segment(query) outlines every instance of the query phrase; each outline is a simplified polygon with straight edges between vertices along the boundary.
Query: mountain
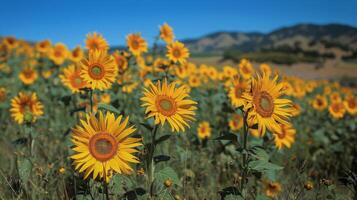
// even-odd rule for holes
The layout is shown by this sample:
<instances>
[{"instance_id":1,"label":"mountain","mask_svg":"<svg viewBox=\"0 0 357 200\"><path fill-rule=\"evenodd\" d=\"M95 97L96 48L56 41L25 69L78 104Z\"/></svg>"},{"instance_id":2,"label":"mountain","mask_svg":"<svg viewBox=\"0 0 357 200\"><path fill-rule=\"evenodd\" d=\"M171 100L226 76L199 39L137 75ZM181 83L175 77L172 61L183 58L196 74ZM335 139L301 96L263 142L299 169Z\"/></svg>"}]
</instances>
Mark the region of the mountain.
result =
<instances>
[{"instance_id":1,"label":"mountain","mask_svg":"<svg viewBox=\"0 0 357 200\"><path fill-rule=\"evenodd\" d=\"M182 40L188 46L192 53L216 53L221 54L228 50L232 50L246 52L251 52L281 48L297 48L305 50L317 50L321 52L327 51L332 48L339 49L345 51L357 51L357 28L351 26L339 24L315 25L317 24L299 24L297 25L280 28L269 33L262 33L252 32L248 33L242 32L216 32L199 38Z\"/></svg>"}]
</instances>

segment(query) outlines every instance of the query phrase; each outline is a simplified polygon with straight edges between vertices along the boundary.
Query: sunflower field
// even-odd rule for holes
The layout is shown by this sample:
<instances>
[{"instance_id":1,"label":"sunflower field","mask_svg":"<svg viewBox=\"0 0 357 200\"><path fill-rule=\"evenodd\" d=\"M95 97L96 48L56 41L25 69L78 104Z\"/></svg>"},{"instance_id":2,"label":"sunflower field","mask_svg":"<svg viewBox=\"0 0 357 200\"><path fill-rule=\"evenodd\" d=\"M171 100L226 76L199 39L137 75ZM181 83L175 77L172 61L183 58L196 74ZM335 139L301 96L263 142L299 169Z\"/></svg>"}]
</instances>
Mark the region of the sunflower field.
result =
<instances>
[{"instance_id":1,"label":"sunflower field","mask_svg":"<svg viewBox=\"0 0 357 200\"><path fill-rule=\"evenodd\" d=\"M66 45L45 40L33 44L13 37L4 37L0 41L0 199L90 199L158 199L162 200L245 199L267 200L272 199L339 199L344 200L357 199L357 90L329 80L307 80L279 72L274 66L266 64L255 64L244 58L235 66L212 66L191 62L189 48L176 39L172 28L166 23L160 27L154 44L149 45L140 33L128 34L126 49L112 50L103 36L97 32L89 33L85 38L84 48L68 49ZM158 42L166 46L162 49Z\"/></svg>"}]
</instances>

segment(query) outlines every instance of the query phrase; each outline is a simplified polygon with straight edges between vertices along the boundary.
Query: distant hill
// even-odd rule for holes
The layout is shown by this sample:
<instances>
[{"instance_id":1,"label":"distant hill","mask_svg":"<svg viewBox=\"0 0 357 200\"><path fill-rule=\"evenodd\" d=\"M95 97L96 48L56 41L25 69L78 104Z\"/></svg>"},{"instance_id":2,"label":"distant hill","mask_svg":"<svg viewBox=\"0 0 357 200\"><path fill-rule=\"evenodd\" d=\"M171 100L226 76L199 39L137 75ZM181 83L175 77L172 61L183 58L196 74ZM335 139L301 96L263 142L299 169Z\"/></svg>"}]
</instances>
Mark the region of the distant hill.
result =
<instances>
[{"instance_id":1,"label":"distant hill","mask_svg":"<svg viewBox=\"0 0 357 200\"><path fill-rule=\"evenodd\" d=\"M189 48L192 53L215 53L222 54L228 50L232 50L246 52L250 52L275 49L284 48L298 48L304 50L317 50L320 52L332 51L330 49L346 51L357 51L357 28L351 26L338 24L317 25L315 24L298 24L298 25L280 28L267 34L254 32L249 33L241 32L217 32L194 39L187 39L183 41Z\"/></svg>"}]
</instances>

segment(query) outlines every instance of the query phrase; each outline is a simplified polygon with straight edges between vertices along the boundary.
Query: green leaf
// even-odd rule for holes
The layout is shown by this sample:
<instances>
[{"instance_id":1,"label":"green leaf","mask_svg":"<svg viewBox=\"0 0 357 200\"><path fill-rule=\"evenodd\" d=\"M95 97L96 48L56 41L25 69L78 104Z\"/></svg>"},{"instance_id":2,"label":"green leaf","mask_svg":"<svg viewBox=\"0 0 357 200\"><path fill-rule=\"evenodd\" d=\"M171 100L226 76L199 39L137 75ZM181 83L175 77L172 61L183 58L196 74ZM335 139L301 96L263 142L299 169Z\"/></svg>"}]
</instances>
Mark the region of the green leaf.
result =
<instances>
[{"instance_id":1,"label":"green leaf","mask_svg":"<svg viewBox=\"0 0 357 200\"><path fill-rule=\"evenodd\" d=\"M257 161L253 161L249 162L249 167L255 170L262 172L269 170L280 170L284 168L280 166L269 162L264 160L255 160Z\"/></svg>"},{"instance_id":2,"label":"green leaf","mask_svg":"<svg viewBox=\"0 0 357 200\"><path fill-rule=\"evenodd\" d=\"M238 136L232 133L225 133L225 134L214 139L215 140L227 140L231 141L236 142L238 141L237 137Z\"/></svg>"},{"instance_id":3,"label":"green leaf","mask_svg":"<svg viewBox=\"0 0 357 200\"><path fill-rule=\"evenodd\" d=\"M165 141L171 137L171 134L166 134L168 135L164 135L159 138L154 142L157 144L158 144L164 141Z\"/></svg>"},{"instance_id":4,"label":"green leaf","mask_svg":"<svg viewBox=\"0 0 357 200\"><path fill-rule=\"evenodd\" d=\"M155 173L154 178L155 176L155 180L162 184L167 180L169 179L172 180L173 183L180 186L180 181L176 172L170 167L166 167L162 169Z\"/></svg>"},{"instance_id":5,"label":"green leaf","mask_svg":"<svg viewBox=\"0 0 357 200\"><path fill-rule=\"evenodd\" d=\"M124 187L127 188L131 189L134 185L133 181L129 178L129 177L117 174L112 177L111 185L112 187L111 191L115 194L118 195L123 195L121 194L125 193Z\"/></svg>"},{"instance_id":6,"label":"green leaf","mask_svg":"<svg viewBox=\"0 0 357 200\"><path fill-rule=\"evenodd\" d=\"M23 182L27 182L30 177L32 170L32 164L30 160L25 158L18 160L18 169L19 175L21 179Z\"/></svg>"},{"instance_id":7,"label":"green leaf","mask_svg":"<svg viewBox=\"0 0 357 200\"><path fill-rule=\"evenodd\" d=\"M272 199L264 195L258 195L256 198L256 200L270 200Z\"/></svg>"},{"instance_id":8,"label":"green leaf","mask_svg":"<svg viewBox=\"0 0 357 200\"><path fill-rule=\"evenodd\" d=\"M259 160L269 161L269 156L267 152L262 148L258 147L253 148L252 150L254 154L253 156L257 158Z\"/></svg>"},{"instance_id":9,"label":"green leaf","mask_svg":"<svg viewBox=\"0 0 357 200\"><path fill-rule=\"evenodd\" d=\"M108 104L99 103L98 105L98 109L103 109L109 111L113 113L115 113L119 115L121 115L121 112L119 110L112 106Z\"/></svg>"}]
</instances>

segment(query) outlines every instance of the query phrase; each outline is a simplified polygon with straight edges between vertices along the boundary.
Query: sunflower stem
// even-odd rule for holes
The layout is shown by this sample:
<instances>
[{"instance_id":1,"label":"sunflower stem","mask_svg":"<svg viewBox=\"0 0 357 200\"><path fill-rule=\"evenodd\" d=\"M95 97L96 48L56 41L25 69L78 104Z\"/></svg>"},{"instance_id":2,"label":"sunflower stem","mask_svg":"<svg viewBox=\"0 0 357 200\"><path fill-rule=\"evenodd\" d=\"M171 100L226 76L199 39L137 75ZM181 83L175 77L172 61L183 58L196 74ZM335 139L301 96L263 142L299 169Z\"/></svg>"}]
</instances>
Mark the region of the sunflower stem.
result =
<instances>
[{"instance_id":1,"label":"sunflower stem","mask_svg":"<svg viewBox=\"0 0 357 200\"><path fill-rule=\"evenodd\" d=\"M104 193L105 195L105 199L108 200L109 200L109 195L108 186L106 180L107 178L106 169L103 163L103 169L104 175L102 183L103 187L103 192L104 190L103 197L104 200Z\"/></svg>"},{"instance_id":2,"label":"sunflower stem","mask_svg":"<svg viewBox=\"0 0 357 200\"><path fill-rule=\"evenodd\" d=\"M247 170L248 169L247 164L248 164L247 159L248 159L247 154L247 147L248 129L248 122L247 124L248 111L246 112L244 112L244 119L243 136L243 149L242 164L243 170L242 168L241 179L240 189L243 194L243 191L246 180Z\"/></svg>"},{"instance_id":3,"label":"sunflower stem","mask_svg":"<svg viewBox=\"0 0 357 200\"><path fill-rule=\"evenodd\" d=\"M90 96L90 109L92 113L93 111L93 91L91 88L89 92Z\"/></svg>"},{"instance_id":4,"label":"sunflower stem","mask_svg":"<svg viewBox=\"0 0 357 200\"><path fill-rule=\"evenodd\" d=\"M148 189L150 192L150 197L153 197L153 191L154 175L155 167L153 159L155 149L156 145L156 136L158 128L158 125L155 125L152 131L152 139L148 154L148 162L147 166L148 172L148 176L149 182Z\"/></svg>"}]
</instances>

